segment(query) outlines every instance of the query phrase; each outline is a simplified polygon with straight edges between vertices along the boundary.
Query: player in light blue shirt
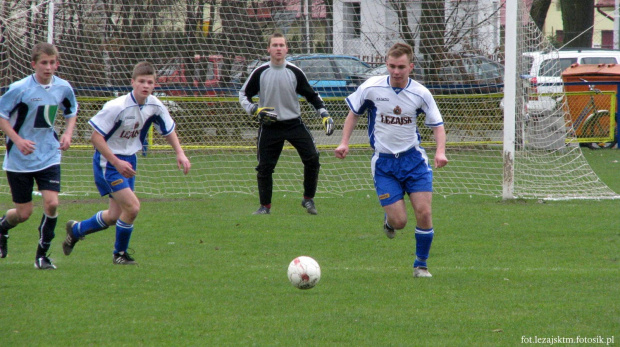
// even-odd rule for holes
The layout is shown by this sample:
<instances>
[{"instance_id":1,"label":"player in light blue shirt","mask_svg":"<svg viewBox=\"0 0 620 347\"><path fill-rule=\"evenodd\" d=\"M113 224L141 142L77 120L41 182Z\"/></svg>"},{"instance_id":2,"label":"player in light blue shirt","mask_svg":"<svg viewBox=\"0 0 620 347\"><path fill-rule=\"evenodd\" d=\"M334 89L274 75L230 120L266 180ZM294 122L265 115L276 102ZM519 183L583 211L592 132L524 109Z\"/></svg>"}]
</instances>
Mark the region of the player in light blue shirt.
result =
<instances>
[{"instance_id":1,"label":"player in light blue shirt","mask_svg":"<svg viewBox=\"0 0 620 347\"><path fill-rule=\"evenodd\" d=\"M153 125L164 137L176 153L177 165L187 175L191 165L180 144L175 131L175 124L167 109L158 98L152 95L156 79L156 71L150 62L140 62L134 68L131 82L133 90L128 94L107 102L99 112L88 121L93 128L91 140L96 150L93 159L93 168L96 186L102 196L110 196L108 209L96 213L88 219L79 222L71 220L66 223L67 236L63 244L64 255L69 255L78 241L86 235L105 229L112 225L116 225L116 241L114 246L113 263L119 265L135 265L135 260L127 252L130 238L134 228L133 224L140 210L140 203L134 192L135 177L137 173L137 163L136 152L140 151L150 126Z\"/></svg>"},{"instance_id":2,"label":"player in light blue shirt","mask_svg":"<svg viewBox=\"0 0 620 347\"><path fill-rule=\"evenodd\" d=\"M15 207L7 211L0 221L0 259L7 256L9 230L29 219L33 211L32 195L35 181L43 198L44 212L39 229L39 237L34 266L39 269L56 269L47 255L53 238L57 219L58 195L60 191L61 169L60 171L61 151L69 149L76 120L78 105L71 85L66 81L54 75L59 65L57 49L52 44L40 43L33 48L31 65L34 69L34 74L12 84L7 91L0 99L0 128L6 136L6 152L2 168L6 171ZM59 140L54 127L56 115L60 109L65 120L65 130Z\"/></svg>"},{"instance_id":3,"label":"player in light blue shirt","mask_svg":"<svg viewBox=\"0 0 620 347\"><path fill-rule=\"evenodd\" d=\"M361 114L368 113L368 130L370 145L375 151L371 161L371 168L377 194L384 211L384 231L389 238L395 238L395 230L403 229L407 223L407 214L404 196L407 192L415 214L417 224L415 229L416 245L416 259L414 263L414 277L432 277L427 268L427 262L434 234L431 211L433 171L425 150L420 145L420 135L417 128L417 116L425 113L425 125L432 128L437 146L434 159L434 168L440 168L449 163L445 154L446 135L442 117L430 92L423 86L408 77L414 67L412 62L413 52L409 44L397 43L390 48L385 61L390 75L371 77L346 99L350 111L345 121L341 143L335 150L335 156L344 160L349 151L349 140Z\"/></svg>"}]
</instances>

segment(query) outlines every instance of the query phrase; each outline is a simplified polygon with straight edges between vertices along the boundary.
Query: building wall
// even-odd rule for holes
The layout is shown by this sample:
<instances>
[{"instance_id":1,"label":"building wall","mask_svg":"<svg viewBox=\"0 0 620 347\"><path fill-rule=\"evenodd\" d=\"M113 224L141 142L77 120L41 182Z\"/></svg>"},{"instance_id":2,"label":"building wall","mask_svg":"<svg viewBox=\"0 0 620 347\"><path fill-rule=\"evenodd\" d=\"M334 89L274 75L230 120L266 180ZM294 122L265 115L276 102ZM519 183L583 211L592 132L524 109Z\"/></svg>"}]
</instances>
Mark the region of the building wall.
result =
<instances>
[{"instance_id":1,"label":"building wall","mask_svg":"<svg viewBox=\"0 0 620 347\"><path fill-rule=\"evenodd\" d=\"M552 0L552 2L548 12L544 28L545 36L556 36L557 31L563 29L562 17L561 16L560 0ZM600 14L595 8L593 43L593 48L601 48L602 32L604 30L609 31L613 31L613 21ZM603 7L602 10L608 14L613 16L613 1L610 3L609 1L605 2L597 1L596 4L600 3L611 4L612 7Z\"/></svg>"}]
</instances>

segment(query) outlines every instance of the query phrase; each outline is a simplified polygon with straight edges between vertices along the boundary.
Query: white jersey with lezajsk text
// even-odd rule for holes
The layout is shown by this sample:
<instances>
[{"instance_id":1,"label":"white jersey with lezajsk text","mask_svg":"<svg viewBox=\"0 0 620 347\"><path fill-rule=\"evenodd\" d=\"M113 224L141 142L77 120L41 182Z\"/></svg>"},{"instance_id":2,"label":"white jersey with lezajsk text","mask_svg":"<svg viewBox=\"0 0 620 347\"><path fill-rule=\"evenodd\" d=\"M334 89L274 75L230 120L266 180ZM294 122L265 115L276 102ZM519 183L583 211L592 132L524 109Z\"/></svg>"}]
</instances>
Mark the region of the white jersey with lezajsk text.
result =
<instances>
[{"instance_id":1,"label":"white jersey with lezajsk text","mask_svg":"<svg viewBox=\"0 0 620 347\"><path fill-rule=\"evenodd\" d=\"M395 88L390 85L390 76L376 76L370 78L357 88L355 92L346 98L346 102L354 114L361 115L367 111L368 119L368 132L371 145L375 152L382 153L397 154L420 145L420 137L417 127L417 116L425 113L425 125L429 127L435 127L443 125L443 120L433 97L428 89L410 78L406 88Z\"/></svg>"},{"instance_id":2,"label":"white jersey with lezajsk text","mask_svg":"<svg viewBox=\"0 0 620 347\"><path fill-rule=\"evenodd\" d=\"M110 150L116 155L123 155L128 156L133 155L142 149L142 145L151 125L161 134L165 136L169 135L175 128L175 123L171 117L167 109L157 97L150 95L143 105L139 105L133 95L133 92L107 102L104 106L98 113L89 120L89 124L100 134L104 137Z\"/></svg>"},{"instance_id":3,"label":"white jersey with lezajsk text","mask_svg":"<svg viewBox=\"0 0 620 347\"><path fill-rule=\"evenodd\" d=\"M57 112L60 108L65 119L77 116L78 106L73 89L68 82L54 75L49 85L42 85L38 82L33 74L10 85L9 89L0 99L0 117L6 119L21 138L35 142L35 151L25 156L7 136L6 141L6 153L3 164L3 170L14 172L33 172L42 170L61 163L61 151L57 133L54 128Z\"/></svg>"}]
</instances>

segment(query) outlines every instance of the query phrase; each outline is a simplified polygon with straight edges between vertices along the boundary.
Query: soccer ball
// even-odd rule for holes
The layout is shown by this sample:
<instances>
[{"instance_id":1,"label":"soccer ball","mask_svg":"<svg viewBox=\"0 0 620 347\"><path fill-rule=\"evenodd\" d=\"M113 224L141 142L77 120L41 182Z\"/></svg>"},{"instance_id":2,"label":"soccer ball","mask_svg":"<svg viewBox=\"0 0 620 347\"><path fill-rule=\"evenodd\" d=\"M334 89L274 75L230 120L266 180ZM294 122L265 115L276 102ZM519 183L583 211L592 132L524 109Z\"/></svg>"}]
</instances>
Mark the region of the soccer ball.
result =
<instances>
[{"instance_id":1,"label":"soccer ball","mask_svg":"<svg viewBox=\"0 0 620 347\"><path fill-rule=\"evenodd\" d=\"M288 278L292 285L300 289L311 289L319 282L321 275L320 265L312 258L307 256L299 256L291 261L288 268Z\"/></svg>"}]
</instances>

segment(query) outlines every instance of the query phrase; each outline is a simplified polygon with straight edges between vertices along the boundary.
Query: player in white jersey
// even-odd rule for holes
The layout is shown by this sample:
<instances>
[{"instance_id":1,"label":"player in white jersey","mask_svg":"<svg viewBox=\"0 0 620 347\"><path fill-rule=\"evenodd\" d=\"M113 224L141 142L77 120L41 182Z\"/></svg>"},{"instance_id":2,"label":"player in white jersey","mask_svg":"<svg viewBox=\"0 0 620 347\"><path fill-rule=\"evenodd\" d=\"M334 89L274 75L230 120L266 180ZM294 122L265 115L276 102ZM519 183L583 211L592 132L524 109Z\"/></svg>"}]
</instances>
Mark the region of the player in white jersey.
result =
<instances>
[{"instance_id":1,"label":"player in white jersey","mask_svg":"<svg viewBox=\"0 0 620 347\"><path fill-rule=\"evenodd\" d=\"M131 83L134 90L128 94L107 102L101 110L88 121L94 130L90 138L96 150L93 159L93 168L96 186L102 196L110 195L108 210L98 212L88 219L79 222L71 220L66 225L67 236L63 244L64 255L69 255L78 241L87 235L107 228L112 225L116 225L116 240L114 248L113 264L128 265L137 264L127 252L134 222L140 210L140 203L134 192L137 159L135 154L142 149L142 145L151 125L164 137L176 153L177 166L187 175L191 165L180 145L175 129L175 124L167 109L160 100L151 94L155 86L156 74L154 67L148 62L141 62L134 67Z\"/></svg>"},{"instance_id":2,"label":"player in white jersey","mask_svg":"<svg viewBox=\"0 0 620 347\"><path fill-rule=\"evenodd\" d=\"M78 106L73 89L68 82L54 75L58 67L58 51L54 45L46 43L39 43L33 47L31 64L34 69L34 74L12 84L7 91L0 99L0 128L6 136L6 152L2 168L6 171L15 207L7 211L0 221L0 258L7 257L9 230L29 219L33 211L32 195L35 181L43 199L43 214L39 228L39 239L35 259L35 268L40 269L56 269L47 253L55 234L59 201L58 196L61 186L61 151L69 149L76 120ZM60 139L54 128L56 115L60 109L65 120L65 129Z\"/></svg>"},{"instance_id":3,"label":"player in white jersey","mask_svg":"<svg viewBox=\"0 0 620 347\"><path fill-rule=\"evenodd\" d=\"M384 231L389 238L395 238L395 230L403 229L407 223L407 213L403 195L407 193L413 208L417 224L415 229L416 245L416 259L414 263L414 277L432 277L427 268L427 262L434 233L431 210L433 173L426 152L420 145L420 135L417 128L417 116L425 113L425 125L432 128L437 146L434 159L434 168L441 168L448 163L445 153L446 136L442 117L432 96L428 89L408 77L413 68L413 52L409 44L397 43L389 49L386 60L389 75L371 77L346 99L350 111L345 121L341 143L335 150L335 156L344 160L349 151L349 140L361 114L368 113L368 131L370 144L375 151L371 161L371 168L378 197L384 211Z\"/></svg>"}]
</instances>

